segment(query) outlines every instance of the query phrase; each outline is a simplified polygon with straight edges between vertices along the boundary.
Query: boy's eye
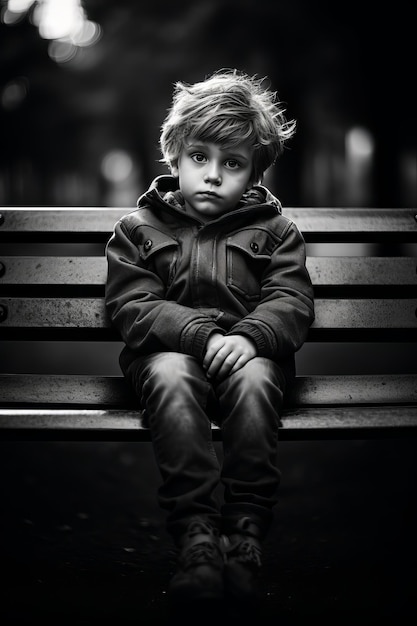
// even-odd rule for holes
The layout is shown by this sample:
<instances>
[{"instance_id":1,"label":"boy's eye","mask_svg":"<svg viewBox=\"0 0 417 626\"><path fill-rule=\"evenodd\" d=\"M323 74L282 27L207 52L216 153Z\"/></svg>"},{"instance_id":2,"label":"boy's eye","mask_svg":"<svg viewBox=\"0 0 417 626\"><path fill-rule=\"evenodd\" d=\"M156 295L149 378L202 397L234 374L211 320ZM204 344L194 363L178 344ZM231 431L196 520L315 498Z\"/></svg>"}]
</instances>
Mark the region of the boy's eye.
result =
<instances>
[{"instance_id":1,"label":"boy's eye","mask_svg":"<svg viewBox=\"0 0 417 626\"><path fill-rule=\"evenodd\" d=\"M236 160L234 159L230 159L225 162L226 167L230 169L236 169L240 167L240 163Z\"/></svg>"},{"instance_id":2,"label":"boy's eye","mask_svg":"<svg viewBox=\"0 0 417 626\"><path fill-rule=\"evenodd\" d=\"M195 153L191 155L191 157L195 162L200 163L204 163L206 160L206 158L204 154L200 153Z\"/></svg>"}]
</instances>

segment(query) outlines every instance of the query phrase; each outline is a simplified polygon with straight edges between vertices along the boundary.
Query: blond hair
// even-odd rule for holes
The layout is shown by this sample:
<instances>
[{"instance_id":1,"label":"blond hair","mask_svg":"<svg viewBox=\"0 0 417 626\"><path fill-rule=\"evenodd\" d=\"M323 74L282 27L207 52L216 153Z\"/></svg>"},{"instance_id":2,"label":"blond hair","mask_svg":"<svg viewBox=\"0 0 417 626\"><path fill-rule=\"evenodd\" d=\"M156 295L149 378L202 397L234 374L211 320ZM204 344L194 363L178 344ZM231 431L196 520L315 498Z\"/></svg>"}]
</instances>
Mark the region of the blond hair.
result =
<instances>
[{"instance_id":1,"label":"blond hair","mask_svg":"<svg viewBox=\"0 0 417 626\"><path fill-rule=\"evenodd\" d=\"M285 142L295 133L296 120L287 121L284 114L285 110L277 97L277 93L265 86L265 79L259 79L255 76L251 76L236 70L219 70L203 81L192 84L180 82L175 83L171 107L161 127L160 146L163 157L161 161L171 167L177 164L185 140L190 138L219 144L225 147L233 147L246 142L254 147L252 182L260 182L266 169L282 154Z\"/></svg>"}]
</instances>

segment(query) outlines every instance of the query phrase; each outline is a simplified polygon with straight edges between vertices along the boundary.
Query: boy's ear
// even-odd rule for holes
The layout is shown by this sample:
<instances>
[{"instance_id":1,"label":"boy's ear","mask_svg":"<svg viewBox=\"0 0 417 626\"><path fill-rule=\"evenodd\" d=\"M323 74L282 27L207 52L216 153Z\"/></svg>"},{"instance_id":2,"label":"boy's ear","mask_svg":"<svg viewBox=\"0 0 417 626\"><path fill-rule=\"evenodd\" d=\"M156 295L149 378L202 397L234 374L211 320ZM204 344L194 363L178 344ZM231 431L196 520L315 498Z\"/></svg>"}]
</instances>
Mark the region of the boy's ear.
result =
<instances>
[{"instance_id":1,"label":"boy's ear","mask_svg":"<svg viewBox=\"0 0 417 626\"><path fill-rule=\"evenodd\" d=\"M173 163L171 163L170 166L171 173L174 177L178 177L179 175L179 171L177 162Z\"/></svg>"}]
</instances>

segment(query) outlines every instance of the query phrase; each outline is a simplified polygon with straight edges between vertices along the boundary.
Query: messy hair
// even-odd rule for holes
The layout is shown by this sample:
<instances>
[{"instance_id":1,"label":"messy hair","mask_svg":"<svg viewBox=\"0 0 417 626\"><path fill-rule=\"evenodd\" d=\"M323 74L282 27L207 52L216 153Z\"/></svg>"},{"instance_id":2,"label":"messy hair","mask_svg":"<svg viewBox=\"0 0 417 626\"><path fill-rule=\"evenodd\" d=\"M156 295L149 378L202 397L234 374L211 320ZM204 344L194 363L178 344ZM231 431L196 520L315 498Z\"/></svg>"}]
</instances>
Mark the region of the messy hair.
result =
<instances>
[{"instance_id":1,"label":"messy hair","mask_svg":"<svg viewBox=\"0 0 417 626\"><path fill-rule=\"evenodd\" d=\"M266 79L260 79L235 70L219 70L201 82L190 84L179 82L175 83L171 107L161 127L160 146L163 157L161 161L170 167L176 166L186 139L198 139L202 141L216 143L228 148L248 142L254 149L252 180L256 183L261 181L265 171L282 154L285 142L295 133L296 120L286 121L285 110L277 97L277 93L270 90L265 84Z\"/></svg>"}]
</instances>

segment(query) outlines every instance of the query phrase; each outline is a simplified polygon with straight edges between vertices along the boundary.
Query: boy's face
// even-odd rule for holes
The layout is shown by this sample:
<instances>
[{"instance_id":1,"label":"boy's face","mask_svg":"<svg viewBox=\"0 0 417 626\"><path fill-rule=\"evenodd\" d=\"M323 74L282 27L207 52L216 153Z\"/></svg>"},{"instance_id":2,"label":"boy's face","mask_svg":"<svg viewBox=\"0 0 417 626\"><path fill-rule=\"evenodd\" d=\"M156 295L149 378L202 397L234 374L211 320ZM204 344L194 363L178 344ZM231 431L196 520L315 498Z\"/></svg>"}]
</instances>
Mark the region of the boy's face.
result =
<instances>
[{"instance_id":1,"label":"boy's face","mask_svg":"<svg viewBox=\"0 0 417 626\"><path fill-rule=\"evenodd\" d=\"M185 142L176 167L172 167L172 173L179 178L179 186L184 198L186 208L189 213L206 221L213 219L234 209L245 191L250 185L253 162L253 147L247 144L241 144L237 147L225 148L218 144L201 141L197 139L191 139Z\"/></svg>"}]
</instances>

